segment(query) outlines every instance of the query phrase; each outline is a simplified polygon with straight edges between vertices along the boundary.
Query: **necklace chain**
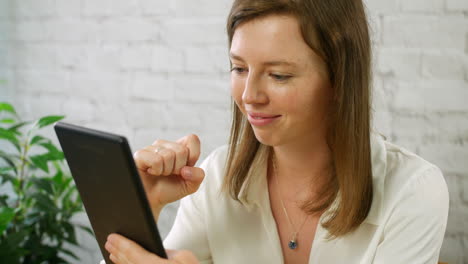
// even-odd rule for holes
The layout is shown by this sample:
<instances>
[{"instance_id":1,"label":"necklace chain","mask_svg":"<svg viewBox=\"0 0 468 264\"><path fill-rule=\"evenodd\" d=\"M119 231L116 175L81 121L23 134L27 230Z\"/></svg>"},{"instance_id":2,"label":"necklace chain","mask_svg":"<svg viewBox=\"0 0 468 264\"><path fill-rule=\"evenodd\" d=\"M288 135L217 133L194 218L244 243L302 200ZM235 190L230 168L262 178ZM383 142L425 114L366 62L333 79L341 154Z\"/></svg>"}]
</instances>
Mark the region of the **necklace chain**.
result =
<instances>
[{"instance_id":1,"label":"necklace chain","mask_svg":"<svg viewBox=\"0 0 468 264\"><path fill-rule=\"evenodd\" d=\"M297 246L297 236L300 230L301 230L309 216L310 215L307 215L302 223L299 228L299 229L295 230L292 222L288 214L281 195L277 172L276 159L275 155L273 155L272 162L273 160L274 173L274 177L276 181L277 188L277 192L282 206L283 211L289 223L290 227L292 231L291 241L289 243L289 247L294 250Z\"/></svg>"}]
</instances>

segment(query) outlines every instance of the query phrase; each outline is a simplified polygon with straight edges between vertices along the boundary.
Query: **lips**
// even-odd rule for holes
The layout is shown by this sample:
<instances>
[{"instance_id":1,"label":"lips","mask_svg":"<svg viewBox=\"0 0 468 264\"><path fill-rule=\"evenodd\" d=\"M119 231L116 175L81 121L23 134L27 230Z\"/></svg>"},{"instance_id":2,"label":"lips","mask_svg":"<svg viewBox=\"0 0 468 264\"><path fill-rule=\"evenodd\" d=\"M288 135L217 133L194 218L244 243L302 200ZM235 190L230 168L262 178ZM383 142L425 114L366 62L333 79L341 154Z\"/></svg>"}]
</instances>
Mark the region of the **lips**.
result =
<instances>
[{"instance_id":1,"label":"lips","mask_svg":"<svg viewBox=\"0 0 468 264\"><path fill-rule=\"evenodd\" d=\"M262 113L248 113L248 119L251 124L255 126L262 126L267 125L273 122L278 119L282 115L274 115Z\"/></svg>"}]
</instances>

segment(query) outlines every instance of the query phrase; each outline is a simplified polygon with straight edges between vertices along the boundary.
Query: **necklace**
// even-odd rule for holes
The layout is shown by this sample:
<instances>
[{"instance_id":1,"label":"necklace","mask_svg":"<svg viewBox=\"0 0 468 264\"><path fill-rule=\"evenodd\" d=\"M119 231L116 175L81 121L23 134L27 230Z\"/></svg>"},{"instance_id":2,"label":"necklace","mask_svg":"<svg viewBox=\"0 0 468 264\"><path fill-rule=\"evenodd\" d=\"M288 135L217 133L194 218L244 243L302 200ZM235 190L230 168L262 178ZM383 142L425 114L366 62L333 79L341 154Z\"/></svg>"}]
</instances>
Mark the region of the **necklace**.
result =
<instances>
[{"instance_id":1,"label":"necklace","mask_svg":"<svg viewBox=\"0 0 468 264\"><path fill-rule=\"evenodd\" d=\"M306 218L305 218L303 222L300 226L299 229L295 230L291 220L288 214L283 201L281 197L280 188L278 180L277 173L276 160L274 155L273 158L274 176L276 180L276 181L278 196L280 199L281 204L283 209L283 211L289 223L291 230L293 231L291 237L290 241L288 243L288 247L293 250L297 248L298 246L297 236L299 232L302 228L309 216L308 214Z\"/></svg>"}]
</instances>

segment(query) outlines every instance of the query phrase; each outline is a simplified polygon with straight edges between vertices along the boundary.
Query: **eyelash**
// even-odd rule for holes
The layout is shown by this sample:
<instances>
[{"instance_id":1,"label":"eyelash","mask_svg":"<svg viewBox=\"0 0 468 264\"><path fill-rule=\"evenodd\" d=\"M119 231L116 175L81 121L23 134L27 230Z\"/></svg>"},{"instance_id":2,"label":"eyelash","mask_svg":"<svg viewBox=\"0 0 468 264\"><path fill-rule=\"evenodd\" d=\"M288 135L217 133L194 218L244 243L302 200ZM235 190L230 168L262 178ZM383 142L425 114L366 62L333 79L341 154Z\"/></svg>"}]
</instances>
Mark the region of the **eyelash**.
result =
<instances>
[{"instance_id":1,"label":"eyelash","mask_svg":"<svg viewBox=\"0 0 468 264\"><path fill-rule=\"evenodd\" d=\"M292 77L293 76L288 75L272 74L270 74L271 77L277 81L282 82L286 81ZM233 67L232 69L231 67L231 72L236 72L238 74L244 73L246 70L245 68L237 67Z\"/></svg>"}]
</instances>

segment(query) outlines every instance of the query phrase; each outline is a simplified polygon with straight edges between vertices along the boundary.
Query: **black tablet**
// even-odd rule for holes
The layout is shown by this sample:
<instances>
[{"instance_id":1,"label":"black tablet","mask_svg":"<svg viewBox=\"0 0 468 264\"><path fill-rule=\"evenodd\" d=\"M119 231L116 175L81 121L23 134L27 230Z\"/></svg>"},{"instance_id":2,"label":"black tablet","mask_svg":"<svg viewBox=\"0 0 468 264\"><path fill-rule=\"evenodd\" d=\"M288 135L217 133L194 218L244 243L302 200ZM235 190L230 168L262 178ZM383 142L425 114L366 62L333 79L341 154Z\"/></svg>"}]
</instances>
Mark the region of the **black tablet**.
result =
<instances>
[{"instance_id":1,"label":"black tablet","mask_svg":"<svg viewBox=\"0 0 468 264\"><path fill-rule=\"evenodd\" d=\"M82 200L102 253L107 264L113 263L109 258L109 254L104 247L108 235L112 233L118 233L134 241L149 251L154 253L163 258L167 257L142 184L128 143L125 137L61 122L58 122L54 127L61 146Z\"/></svg>"}]
</instances>

